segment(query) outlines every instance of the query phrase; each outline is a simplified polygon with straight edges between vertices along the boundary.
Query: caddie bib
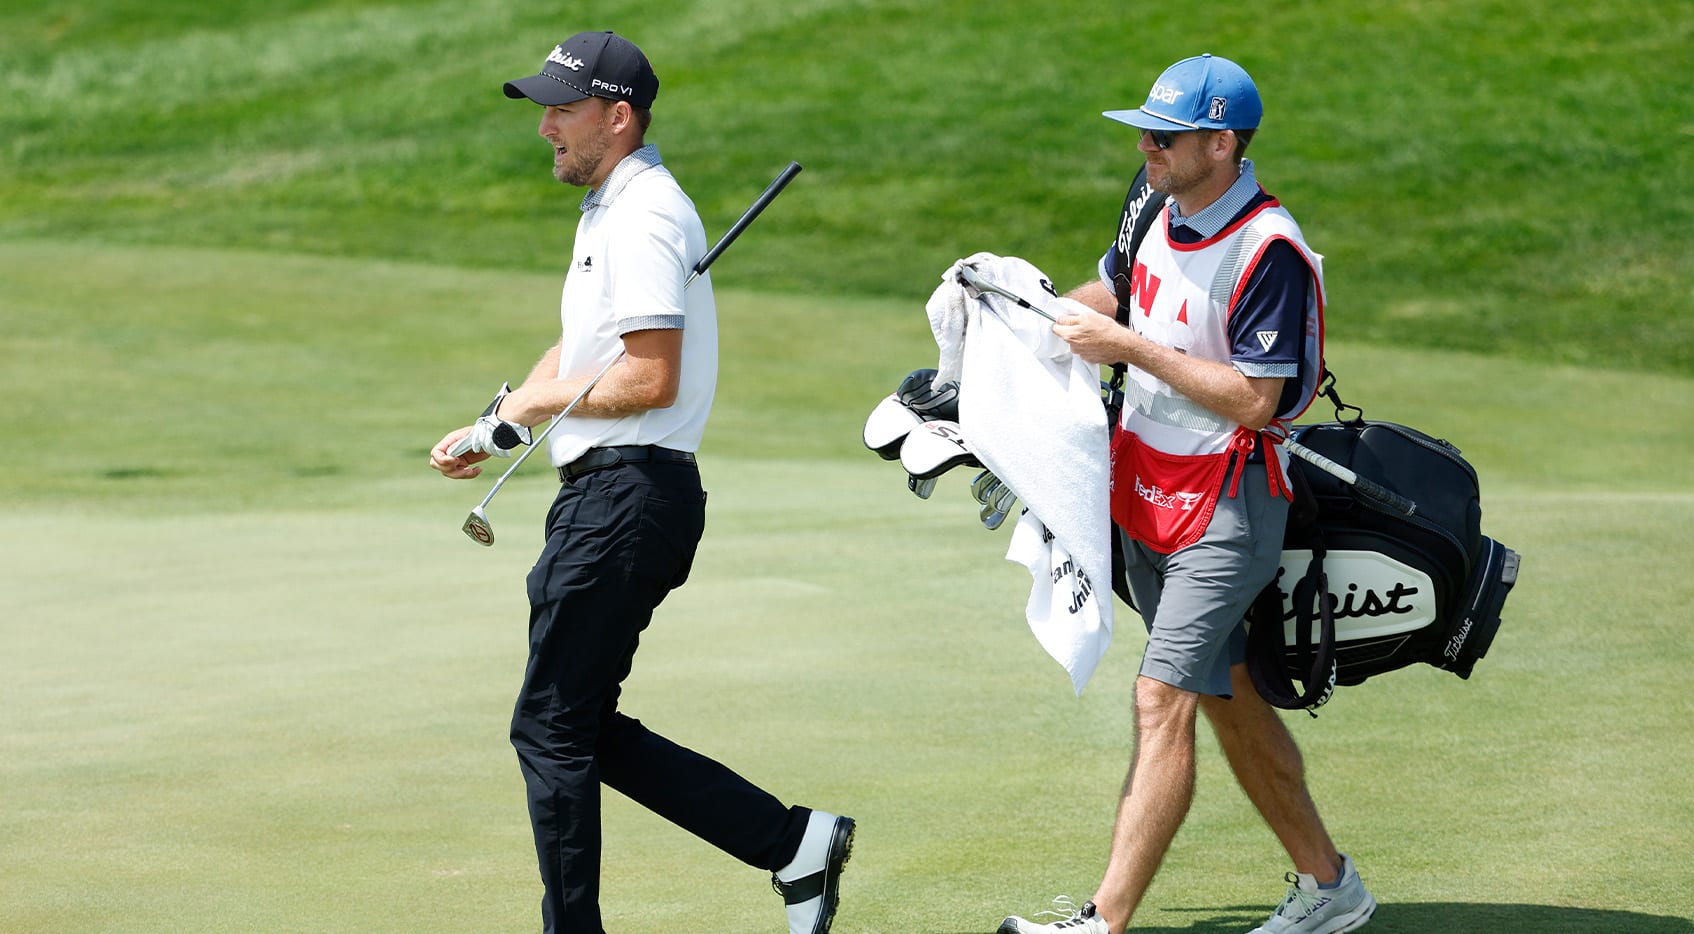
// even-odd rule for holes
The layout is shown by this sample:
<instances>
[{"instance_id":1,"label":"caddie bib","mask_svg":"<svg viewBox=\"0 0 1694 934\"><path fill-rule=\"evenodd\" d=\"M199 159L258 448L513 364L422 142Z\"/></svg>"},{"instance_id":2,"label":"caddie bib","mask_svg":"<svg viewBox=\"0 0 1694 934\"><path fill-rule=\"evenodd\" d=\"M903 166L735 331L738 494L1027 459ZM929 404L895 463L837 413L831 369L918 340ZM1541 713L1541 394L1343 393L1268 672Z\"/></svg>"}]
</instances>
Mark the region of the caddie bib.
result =
<instances>
[{"instance_id":1,"label":"caddie bib","mask_svg":"<svg viewBox=\"0 0 1694 934\"><path fill-rule=\"evenodd\" d=\"M1276 202L1269 202L1215 237L1196 244L1173 244L1168 233L1168 205L1160 214L1154 234L1146 238L1134 260L1132 297L1127 322L1141 337L1200 359L1229 364L1233 354L1228 324L1233 305L1268 241L1285 239L1295 245L1312 270L1311 325L1305 337L1303 373L1312 384L1289 412L1280 412L1264 432L1256 432L1200 406L1153 375L1129 367L1120 426L1112 441L1111 502L1112 518L1134 538L1161 553L1172 553L1200 540L1221 496L1235 494L1246 459L1264 438L1267 480L1273 494L1288 497L1285 456L1275 448L1287 431L1287 425L1315 396L1315 381L1308 374L1322 372L1322 322L1321 259L1306 248L1297 226Z\"/></svg>"},{"instance_id":2,"label":"caddie bib","mask_svg":"<svg viewBox=\"0 0 1694 934\"><path fill-rule=\"evenodd\" d=\"M1241 471L1260 434L1239 426L1224 451L1200 454L1176 454L1159 450L1131 431L1117 431L1111 446L1111 486L1110 505L1112 517L1132 538L1161 553L1170 554L1195 543L1202 537L1222 495L1236 496ZM1273 494L1287 495L1274 471L1267 471ZM1234 480L1225 491L1224 480L1233 475Z\"/></svg>"}]
</instances>

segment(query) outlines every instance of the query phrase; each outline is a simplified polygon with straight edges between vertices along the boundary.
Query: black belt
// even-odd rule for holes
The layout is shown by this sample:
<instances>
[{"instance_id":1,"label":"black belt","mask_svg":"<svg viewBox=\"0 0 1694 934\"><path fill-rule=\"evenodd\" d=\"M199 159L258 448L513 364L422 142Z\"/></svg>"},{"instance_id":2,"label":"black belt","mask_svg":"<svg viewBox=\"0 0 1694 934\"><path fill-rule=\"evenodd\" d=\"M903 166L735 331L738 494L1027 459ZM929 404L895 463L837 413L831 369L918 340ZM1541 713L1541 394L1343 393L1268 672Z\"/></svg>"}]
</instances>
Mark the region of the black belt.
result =
<instances>
[{"instance_id":1,"label":"black belt","mask_svg":"<svg viewBox=\"0 0 1694 934\"><path fill-rule=\"evenodd\" d=\"M647 462L696 464L696 456L692 453L651 445L622 445L592 448L571 463L557 468L561 482L566 482L590 472L622 463L640 463Z\"/></svg>"}]
</instances>

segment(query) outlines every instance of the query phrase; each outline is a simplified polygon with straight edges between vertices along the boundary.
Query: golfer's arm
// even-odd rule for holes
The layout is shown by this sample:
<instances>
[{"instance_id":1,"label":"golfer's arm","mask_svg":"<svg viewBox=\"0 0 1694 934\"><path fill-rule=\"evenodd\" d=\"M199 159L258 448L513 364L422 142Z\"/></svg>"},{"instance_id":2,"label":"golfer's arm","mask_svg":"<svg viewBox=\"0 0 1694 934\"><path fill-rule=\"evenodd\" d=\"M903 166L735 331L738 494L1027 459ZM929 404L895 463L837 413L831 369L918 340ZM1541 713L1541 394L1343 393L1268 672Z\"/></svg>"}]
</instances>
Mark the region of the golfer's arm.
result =
<instances>
[{"instance_id":1,"label":"golfer's arm","mask_svg":"<svg viewBox=\"0 0 1694 934\"><path fill-rule=\"evenodd\" d=\"M624 354L572 411L574 417L617 418L674 404L680 385L683 333L681 329L648 329L624 334ZM547 420L561 412L593 378L593 374L563 379L549 374L557 374L559 350L558 346L544 356L529 380L511 394L501 406L500 417L529 427Z\"/></svg>"},{"instance_id":2,"label":"golfer's arm","mask_svg":"<svg viewBox=\"0 0 1694 934\"><path fill-rule=\"evenodd\" d=\"M562 340L550 348L540 359L520 386L526 387L557 378L562 350Z\"/></svg>"}]
</instances>

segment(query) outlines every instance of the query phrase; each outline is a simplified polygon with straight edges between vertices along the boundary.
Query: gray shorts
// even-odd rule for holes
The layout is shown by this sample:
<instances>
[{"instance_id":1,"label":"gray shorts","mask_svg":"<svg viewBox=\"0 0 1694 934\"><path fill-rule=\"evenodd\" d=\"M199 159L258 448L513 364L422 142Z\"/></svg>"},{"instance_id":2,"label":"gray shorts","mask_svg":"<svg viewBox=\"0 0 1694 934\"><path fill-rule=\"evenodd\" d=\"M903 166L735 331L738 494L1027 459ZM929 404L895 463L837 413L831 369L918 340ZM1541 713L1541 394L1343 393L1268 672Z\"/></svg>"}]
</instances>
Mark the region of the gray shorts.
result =
<instances>
[{"instance_id":1,"label":"gray shorts","mask_svg":"<svg viewBox=\"0 0 1694 934\"><path fill-rule=\"evenodd\" d=\"M1140 674L1195 693L1231 697L1230 666L1246 659L1245 615L1255 598L1273 578L1278 568L1290 503L1268 491L1265 464L1248 464L1236 497L1222 496L1200 541L1169 555L1150 550L1114 527L1124 546L1127 580L1149 634Z\"/></svg>"}]
</instances>

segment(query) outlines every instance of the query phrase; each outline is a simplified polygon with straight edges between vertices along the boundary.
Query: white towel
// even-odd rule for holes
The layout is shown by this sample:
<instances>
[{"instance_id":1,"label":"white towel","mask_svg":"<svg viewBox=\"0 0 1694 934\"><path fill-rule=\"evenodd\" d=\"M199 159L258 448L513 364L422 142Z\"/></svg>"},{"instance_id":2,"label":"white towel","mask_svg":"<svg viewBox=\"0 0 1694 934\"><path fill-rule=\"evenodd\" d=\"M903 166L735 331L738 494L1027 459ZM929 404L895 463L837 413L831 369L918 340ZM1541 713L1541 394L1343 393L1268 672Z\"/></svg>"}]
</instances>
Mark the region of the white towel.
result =
<instances>
[{"instance_id":1,"label":"white towel","mask_svg":"<svg viewBox=\"0 0 1694 934\"><path fill-rule=\"evenodd\" d=\"M1006 558L1030 569L1033 582L1025 616L1040 645L1070 673L1076 693L1080 694L1110 643L1112 631L1108 433L1097 368L1076 357L1044 317L990 292L979 295L958 282L957 267L970 264L982 277L1056 316L1081 307L1053 295L1052 286L1039 269L1021 259L978 253L951 266L926 307L939 349L937 382L956 375L960 382L960 428L973 451L1028 507L1014 532Z\"/></svg>"}]
</instances>

